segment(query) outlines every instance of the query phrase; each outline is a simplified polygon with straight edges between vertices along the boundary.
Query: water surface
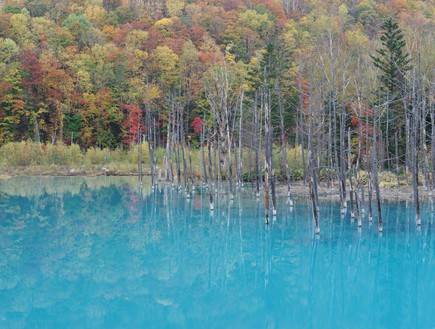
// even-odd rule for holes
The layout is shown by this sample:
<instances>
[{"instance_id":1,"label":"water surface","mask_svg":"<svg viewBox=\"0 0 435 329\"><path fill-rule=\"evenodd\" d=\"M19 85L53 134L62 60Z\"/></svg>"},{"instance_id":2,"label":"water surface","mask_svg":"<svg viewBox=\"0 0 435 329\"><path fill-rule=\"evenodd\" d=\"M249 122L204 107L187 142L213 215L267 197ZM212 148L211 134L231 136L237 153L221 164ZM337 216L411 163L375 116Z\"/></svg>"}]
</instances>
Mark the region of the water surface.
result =
<instances>
[{"instance_id":1,"label":"water surface","mask_svg":"<svg viewBox=\"0 0 435 329\"><path fill-rule=\"evenodd\" d=\"M0 181L0 328L435 328L435 272L433 215L428 207L422 206L422 229L415 228L411 203L388 203L384 205L384 231L382 235L365 218L361 229L347 216L341 220L339 207L333 203L322 203L321 208L321 237L315 238L309 204L302 198L297 200L294 209L290 211L285 199L279 199L278 216L269 226L264 226L262 202L255 199L253 191L246 187L232 202L224 195L217 196L215 213L208 211L208 195L197 192L188 200L183 193L171 188L160 188L154 191L146 187L140 192L135 178L17 178Z\"/></svg>"}]
</instances>

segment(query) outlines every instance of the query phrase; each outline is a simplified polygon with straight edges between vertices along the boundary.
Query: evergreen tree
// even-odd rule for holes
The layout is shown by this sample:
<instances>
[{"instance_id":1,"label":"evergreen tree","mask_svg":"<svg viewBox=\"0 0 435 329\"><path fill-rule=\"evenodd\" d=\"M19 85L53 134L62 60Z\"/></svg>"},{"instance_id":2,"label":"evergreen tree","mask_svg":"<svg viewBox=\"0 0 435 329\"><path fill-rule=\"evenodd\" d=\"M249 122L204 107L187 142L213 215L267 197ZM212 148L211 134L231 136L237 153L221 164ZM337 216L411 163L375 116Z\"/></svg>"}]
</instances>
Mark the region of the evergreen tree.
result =
<instances>
[{"instance_id":1,"label":"evergreen tree","mask_svg":"<svg viewBox=\"0 0 435 329\"><path fill-rule=\"evenodd\" d=\"M405 43L403 34L397 23L394 19L390 18L382 26L383 32L380 38L382 44L382 48L376 50L377 54L376 56L371 55L374 65L381 70L380 80L382 84L381 90L387 94L390 100L396 99L404 94L405 85L404 82L404 78L405 72L411 69L410 63L411 59L408 53L404 52Z\"/></svg>"},{"instance_id":2,"label":"evergreen tree","mask_svg":"<svg viewBox=\"0 0 435 329\"><path fill-rule=\"evenodd\" d=\"M380 112L380 127L385 136L386 157L389 171L391 168L391 160L395 155L395 133L398 132L398 143L403 146L406 140L405 132L405 118L406 112L404 100L406 96L406 88L405 77L406 71L411 70L411 59L408 53L404 50L406 44L404 40L404 36L396 21L390 17L382 26L383 31L380 37L382 47L376 50L377 55L371 55L374 66L381 70L379 78L381 83L380 89L376 94L377 104L386 104L386 110ZM400 147L399 157L404 159L404 148ZM385 162L380 164L384 166Z\"/></svg>"}]
</instances>

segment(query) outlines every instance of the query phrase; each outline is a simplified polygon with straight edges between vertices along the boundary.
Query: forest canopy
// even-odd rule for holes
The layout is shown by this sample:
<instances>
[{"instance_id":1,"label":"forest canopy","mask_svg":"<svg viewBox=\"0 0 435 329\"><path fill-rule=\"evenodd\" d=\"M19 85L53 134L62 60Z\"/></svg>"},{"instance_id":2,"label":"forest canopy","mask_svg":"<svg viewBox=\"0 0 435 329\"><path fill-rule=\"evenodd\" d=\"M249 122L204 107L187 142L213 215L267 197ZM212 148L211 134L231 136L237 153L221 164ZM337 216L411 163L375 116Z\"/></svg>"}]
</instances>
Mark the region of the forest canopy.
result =
<instances>
[{"instance_id":1,"label":"forest canopy","mask_svg":"<svg viewBox=\"0 0 435 329\"><path fill-rule=\"evenodd\" d=\"M0 145L28 139L44 143L78 143L83 149L94 146L114 148L138 142L139 127L143 132L154 130L157 145L164 145L171 115L176 107L180 107L184 133L193 141L198 140L202 125L209 126L218 120L223 126L228 118L221 114L223 107L214 108L215 101L222 98L220 91L226 88L225 107L233 119L238 115L240 101L249 109L255 99L255 91L266 86L272 87L271 116L273 125L279 125L281 108L285 133L272 136L276 140L285 138L293 144L298 116L308 113L309 103L328 108L332 102L346 111L349 119L345 124L350 127L363 123L361 118L369 109L358 111L364 97L371 97L373 104L380 100L373 96L387 82L380 72L380 64L374 66L372 58L381 47L385 21L392 19L403 34L403 52L409 55L409 67L404 74L411 75L419 57L419 70L427 81L434 82L435 51L433 34L435 30L435 7L433 1L401 0L384 1L232 0L221 1L213 0L74 0L7 0L0 2ZM249 130L254 114L245 110L244 127ZM318 93L308 102L310 89Z\"/></svg>"}]
</instances>

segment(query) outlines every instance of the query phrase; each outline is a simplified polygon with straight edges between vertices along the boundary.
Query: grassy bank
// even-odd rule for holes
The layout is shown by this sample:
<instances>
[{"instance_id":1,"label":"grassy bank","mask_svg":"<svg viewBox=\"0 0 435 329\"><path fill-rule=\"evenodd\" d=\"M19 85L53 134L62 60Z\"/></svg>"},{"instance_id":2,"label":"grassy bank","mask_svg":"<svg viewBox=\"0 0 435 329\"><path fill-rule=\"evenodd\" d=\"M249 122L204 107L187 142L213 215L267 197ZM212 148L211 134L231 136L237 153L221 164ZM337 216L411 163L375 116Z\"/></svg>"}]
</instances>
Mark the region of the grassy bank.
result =
<instances>
[{"instance_id":1,"label":"grassy bank","mask_svg":"<svg viewBox=\"0 0 435 329\"><path fill-rule=\"evenodd\" d=\"M30 141L24 141L16 143L10 143L0 147L0 176L80 176L84 175L89 176L105 175L112 176L121 176L138 175L138 146L128 148L109 149L91 148L83 151L77 144L70 145L60 144L55 145L47 144L41 144ZM300 148L290 148L287 155L290 172L293 181L301 181L303 177L303 168ZM253 181L255 172L254 167L255 156L253 151L243 150L243 177L245 181ZM384 171L379 173L380 185L384 188L393 188L397 186L397 176L393 173ZM191 151L192 167L194 174L197 178L201 177L202 165L201 152L198 148ZM165 151L162 147L155 151L157 166L157 172L164 177L164 157ZM148 146L145 142L142 146L144 174L148 174L150 172ZM274 149L274 168L276 175L280 175L281 155L278 149ZM365 186L367 182L367 176L365 172L361 171L357 177ZM400 178L402 186L406 184L406 178L403 174ZM325 179L326 171L320 170L321 181ZM422 175L418 181L423 182ZM175 158L173 160L175 172Z\"/></svg>"},{"instance_id":2,"label":"grassy bank","mask_svg":"<svg viewBox=\"0 0 435 329\"><path fill-rule=\"evenodd\" d=\"M119 175L124 175L135 174L137 171L137 150L121 149L114 150L93 148L84 151L80 149L78 145L68 145L60 144L56 145L46 144L47 145L26 141L16 143L10 143L5 145L0 148L0 172L4 174L16 176L25 175L93 175L104 174L106 170L104 168L109 169L108 174Z\"/></svg>"},{"instance_id":3,"label":"grassy bank","mask_svg":"<svg viewBox=\"0 0 435 329\"><path fill-rule=\"evenodd\" d=\"M60 144L55 145L35 143L31 141L24 141L16 143L10 143L0 147L0 174L13 176L58 175L66 176L81 175L138 175L138 146L128 148L109 149L91 148L83 151L77 144L70 145ZM299 147L288 151L289 168L294 179L299 180L303 178L302 161ZM246 150L243 153L243 178L249 182L254 176L254 153ZM191 151L192 168L195 176L200 178L202 169L201 151L196 149ZM165 149L160 148L155 151L157 170L162 176L164 172L164 159ZM149 159L148 146L145 142L142 146L143 160L143 166L145 174L149 173ZM275 150L275 171L279 173L280 158L279 151ZM173 161L175 171L175 158ZM189 159L187 159L189 168Z\"/></svg>"}]
</instances>

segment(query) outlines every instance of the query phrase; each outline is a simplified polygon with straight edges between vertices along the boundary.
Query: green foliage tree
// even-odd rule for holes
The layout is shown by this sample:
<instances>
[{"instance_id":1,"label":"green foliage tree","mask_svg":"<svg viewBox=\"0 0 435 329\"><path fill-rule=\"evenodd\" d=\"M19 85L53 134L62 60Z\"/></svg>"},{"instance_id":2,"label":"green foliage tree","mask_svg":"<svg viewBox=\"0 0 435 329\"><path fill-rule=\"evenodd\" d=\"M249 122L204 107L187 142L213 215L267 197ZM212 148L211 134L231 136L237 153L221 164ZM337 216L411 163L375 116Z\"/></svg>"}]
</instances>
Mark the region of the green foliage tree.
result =
<instances>
[{"instance_id":1,"label":"green foliage tree","mask_svg":"<svg viewBox=\"0 0 435 329\"><path fill-rule=\"evenodd\" d=\"M62 25L64 27L68 28L76 39L78 41L81 39L84 34L92 28L92 24L89 22L85 16L81 14L77 14L73 13L66 18Z\"/></svg>"},{"instance_id":2,"label":"green foliage tree","mask_svg":"<svg viewBox=\"0 0 435 329\"><path fill-rule=\"evenodd\" d=\"M387 104L387 110L381 113L381 121L380 125L382 130L386 132L388 158L392 158L395 152L394 145L395 132L399 133L398 141L402 146L405 142L405 111L403 97L406 97L406 88L405 77L406 71L411 70L411 59L409 55L404 49L406 45L403 34L397 23L394 19L390 18L382 26L383 32L380 38L382 44L381 48L376 50L377 55L371 55L374 66L380 70L379 78L381 83L380 90L377 97L379 103ZM405 148L401 148L400 156L402 156Z\"/></svg>"},{"instance_id":3,"label":"green foliage tree","mask_svg":"<svg viewBox=\"0 0 435 329\"><path fill-rule=\"evenodd\" d=\"M21 13L21 8L19 6L7 5L2 10L3 13L8 14L17 14Z\"/></svg>"},{"instance_id":4,"label":"green foliage tree","mask_svg":"<svg viewBox=\"0 0 435 329\"><path fill-rule=\"evenodd\" d=\"M404 40L404 36L396 21L390 17L382 26L383 32L380 38L382 44L382 48L376 50L377 55L371 55L374 65L382 71L379 77L382 84L382 90L387 93L390 99L396 98L404 93L404 78L406 71L411 70L411 59L408 53L405 52L404 48L406 44Z\"/></svg>"},{"instance_id":5,"label":"green foliage tree","mask_svg":"<svg viewBox=\"0 0 435 329\"><path fill-rule=\"evenodd\" d=\"M2 39L4 38L0 38L0 62L3 63L8 63L19 51L19 49L16 43L12 40L8 38Z\"/></svg>"},{"instance_id":6,"label":"green foliage tree","mask_svg":"<svg viewBox=\"0 0 435 329\"><path fill-rule=\"evenodd\" d=\"M46 3L42 0L31 0L33 1L29 1L26 5L26 9L27 8L29 12L32 17L41 17L45 15L45 14L48 10L49 9Z\"/></svg>"}]
</instances>

